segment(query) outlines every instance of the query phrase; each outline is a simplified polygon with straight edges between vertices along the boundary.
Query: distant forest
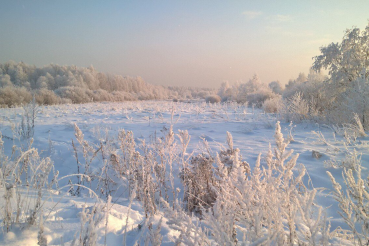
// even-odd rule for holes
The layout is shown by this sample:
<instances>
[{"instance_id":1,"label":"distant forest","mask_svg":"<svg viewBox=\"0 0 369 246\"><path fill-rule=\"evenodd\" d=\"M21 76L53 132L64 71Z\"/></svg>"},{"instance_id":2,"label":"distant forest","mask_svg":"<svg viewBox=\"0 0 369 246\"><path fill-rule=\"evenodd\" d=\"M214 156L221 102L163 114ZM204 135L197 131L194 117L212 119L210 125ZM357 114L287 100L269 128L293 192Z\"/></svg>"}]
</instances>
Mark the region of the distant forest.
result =
<instances>
[{"instance_id":1,"label":"distant forest","mask_svg":"<svg viewBox=\"0 0 369 246\"><path fill-rule=\"evenodd\" d=\"M213 89L172 86L166 86L154 85L147 83L140 77L124 77L120 75L113 75L97 71L93 66L86 68L73 66L63 66L52 64L40 68L33 65L28 65L23 62L16 63L13 60L0 65L0 107L8 107L20 105L30 102L34 96L38 104L81 103L105 101L155 100L172 99L177 100L199 98L203 99L214 93Z\"/></svg>"}]
</instances>

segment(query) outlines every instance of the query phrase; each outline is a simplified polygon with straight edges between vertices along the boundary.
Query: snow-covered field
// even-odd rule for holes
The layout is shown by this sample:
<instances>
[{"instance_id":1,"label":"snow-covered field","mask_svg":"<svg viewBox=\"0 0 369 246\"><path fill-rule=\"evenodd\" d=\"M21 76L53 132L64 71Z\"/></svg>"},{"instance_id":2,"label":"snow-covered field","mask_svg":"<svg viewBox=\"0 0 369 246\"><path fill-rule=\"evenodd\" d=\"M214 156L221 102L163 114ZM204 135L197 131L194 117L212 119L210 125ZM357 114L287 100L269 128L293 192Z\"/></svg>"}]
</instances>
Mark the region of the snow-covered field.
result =
<instances>
[{"instance_id":1,"label":"snow-covered field","mask_svg":"<svg viewBox=\"0 0 369 246\"><path fill-rule=\"evenodd\" d=\"M204 152L204 140L207 141L213 154L227 146L227 132L232 133L234 146L239 149L243 159L253 168L260 152L262 156L261 163L265 165L265 160L270 144L275 147L274 135L277 120L274 114L265 114L261 111L236 104L207 104L202 102L182 103L146 101L148 102L97 103L74 105L41 106L36 117L32 147L37 149L41 158L50 157L58 174L58 189L54 184L51 190L44 188L41 205L38 209L43 218L43 233L49 245L72 245L74 241L77 245L81 234L81 221L85 215L87 223L89 214L82 211L96 209L95 216L101 216L100 222L94 227L98 245L134 245L137 241L143 244L149 233L158 229L163 237L161 245L173 245L180 233L168 220L168 214L158 206L158 211L149 221L145 220L145 211L141 202L134 198L131 203L125 180L110 185L111 200L108 212L103 206L106 202L106 193L100 193L102 185L85 183L86 187L91 187L101 199L100 203L95 197L84 190L80 196L70 196L68 181L75 183L79 181L77 176L63 177L77 173L77 163L72 143L72 139L79 153L80 162L84 162L83 151L75 135L75 123L79 128L87 141L98 150L101 144L109 144L110 151L120 152L118 136L122 129L133 132L136 143L144 140L148 143L164 137L172 124L174 134L179 134L179 130L187 130L191 137L187 150L186 158ZM338 227L347 228L338 213L339 209L331 194L332 185L326 171L330 171L342 185L342 168L333 168L328 162L342 163L348 153L355 148L358 153L362 153L363 177L367 176L366 164L369 160L368 137L360 137L356 140L345 136L344 131L316 123L306 122L295 124L280 122L285 139L291 139L288 149L293 149L299 156L297 163L302 163L307 171L304 182L307 187L318 189L316 203L324 207L331 224L331 231ZM30 226L21 218L19 223L12 223L8 233L4 221L5 189L1 189L1 197L0 201L2 226L0 233L0 245L37 245L40 229L40 214L34 226ZM28 147L29 140L17 140L17 135L13 129L20 125L23 108L0 109L0 127L5 155L11 157L13 145ZM25 201L22 208L31 207L38 193L25 185L18 188L18 192ZM113 157L104 158L103 154L97 153L91 163L91 173L104 175L104 161ZM183 198L183 187L178 177L183 164L173 162L173 186L178 187L176 197ZM16 213L16 196L13 190L13 196L10 200L11 213ZM323 155L318 159L313 157L313 150ZM180 148L179 136L175 135L176 148ZM236 236L242 241L242 233ZM148 230L150 223L153 229ZM49 182L54 177L50 175Z\"/></svg>"}]
</instances>

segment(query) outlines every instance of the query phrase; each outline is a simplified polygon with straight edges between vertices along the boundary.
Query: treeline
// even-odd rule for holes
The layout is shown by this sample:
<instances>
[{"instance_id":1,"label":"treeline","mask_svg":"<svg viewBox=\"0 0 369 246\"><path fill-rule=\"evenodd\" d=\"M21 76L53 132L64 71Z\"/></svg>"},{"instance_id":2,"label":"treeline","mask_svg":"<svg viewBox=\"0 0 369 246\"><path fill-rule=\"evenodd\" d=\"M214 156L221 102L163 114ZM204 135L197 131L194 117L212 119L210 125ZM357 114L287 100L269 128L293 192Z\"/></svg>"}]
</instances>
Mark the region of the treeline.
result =
<instances>
[{"instance_id":1,"label":"treeline","mask_svg":"<svg viewBox=\"0 0 369 246\"><path fill-rule=\"evenodd\" d=\"M266 112L271 112L278 113L281 120L291 121L296 122L304 120L313 120L319 122L326 122L336 124L352 123L367 130L369 126L369 24L363 31L358 28L347 29L341 43L332 43L326 46L320 48L321 54L315 57L310 73L306 76L301 72L296 80L289 80L284 89L278 81L271 82L267 85L261 83L256 75L246 83L237 84L232 86L227 83L223 83L219 89L217 94L225 101L230 100L243 103L247 102L251 105L259 107L263 107ZM323 68L329 72L329 76L325 76L320 73Z\"/></svg>"},{"instance_id":2,"label":"treeline","mask_svg":"<svg viewBox=\"0 0 369 246\"><path fill-rule=\"evenodd\" d=\"M223 102L230 101L235 101L239 103L248 103L250 107L253 105L257 107L261 107L264 102L268 99L275 98L279 96L282 92L282 88L280 82L278 81L271 82L270 85L274 85L274 87L269 86L261 82L258 76L256 74L246 82L239 82L235 84L231 85L227 82L223 82L218 90L218 94Z\"/></svg>"},{"instance_id":3,"label":"treeline","mask_svg":"<svg viewBox=\"0 0 369 246\"><path fill-rule=\"evenodd\" d=\"M297 94L306 99L314 98L315 100L321 99L323 82L329 78L320 72L318 72L311 70L307 77L304 73L300 73L296 79L292 79L284 86L278 81L273 81L268 84L262 83L256 74L246 82L236 83L231 85L227 82L223 82L218 90L218 94L223 102L230 101L235 101L239 103L246 103L250 106L260 108L264 108L265 111L269 113L275 113L281 110L281 104L284 99L290 99Z\"/></svg>"},{"instance_id":4,"label":"treeline","mask_svg":"<svg viewBox=\"0 0 369 246\"><path fill-rule=\"evenodd\" d=\"M92 67L84 68L73 66L63 66L52 64L39 68L32 65L28 65L23 62L18 63L10 61L0 65L0 106L7 107L29 103L34 95L37 103L42 104L75 103L81 103L101 101L120 101L141 100L180 99L204 98L213 93L212 89L183 87L168 87L157 85L148 84L140 77L126 77L99 72Z\"/></svg>"}]
</instances>

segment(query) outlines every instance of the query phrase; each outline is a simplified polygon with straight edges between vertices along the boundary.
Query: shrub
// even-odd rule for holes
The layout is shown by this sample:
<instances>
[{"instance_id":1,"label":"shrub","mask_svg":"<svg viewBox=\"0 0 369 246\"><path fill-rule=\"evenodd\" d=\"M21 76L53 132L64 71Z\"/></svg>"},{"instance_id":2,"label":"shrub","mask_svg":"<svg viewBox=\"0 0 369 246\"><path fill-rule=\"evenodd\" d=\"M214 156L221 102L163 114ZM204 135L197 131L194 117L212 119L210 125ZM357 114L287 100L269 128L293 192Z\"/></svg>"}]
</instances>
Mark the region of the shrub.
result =
<instances>
[{"instance_id":1,"label":"shrub","mask_svg":"<svg viewBox=\"0 0 369 246\"><path fill-rule=\"evenodd\" d=\"M4 199L5 206L3 206L0 215L3 225L7 232L9 231L12 225L22 223L30 225L35 225L36 221L40 214L44 203L42 199L47 193L47 189L53 186L57 176L54 175L53 182L49 183L49 179L52 175L53 163L49 157L41 158L37 150L37 149L31 147L32 142L27 150L23 151L20 147L13 146L14 153L10 158L4 154L4 148L1 133L0 134L0 158L3 162L0 162L0 188L4 195Z\"/></svg>"},{"instance_id":2,"label":"shrub","mask_svg":"<svg viewBox=\"0 0 369 246\"><path fill-rule=\"evenodd\" d=\"M275 96L277 97L270 98L264 101L263 106L262 105L263 110L267 113L276 113L278 112L282 102L281 96Z\"/></svg>"},{"instance_id":3,"label":"shrub","mask_svg":"<svg viewBox=\"0 0 369 246\"><path fill-rule=\"evenodd\" d=\"M344 221L348 226L353 236L353 240L356 246L356 242L360 245L368 245L369 239L369 191L367 187L369 177L363 179L361 172L361 165L360 160L354 158L354 164L356 167L356 171L350 168L344 167L342 174L347 189L345 193L340 184L336 182L336 180L328 170L327 173L331 180L334 190L333 194L336 201L338 201L341 212L339 212ZM356 152L347 154L351 155L356 155Z\"/></svg>"},{"instance_id":4,"label":"shrub","mask_svg":"<svg viewBox=\"0 0 369 246\"><path fill-rule=\"evenodd\" d=\"M207 97L206 97L205 101L208 103L217 103L221 102L221 100L220 96L216 95L212 95Z\"/></svg>"},{"instance_id":5,"label":"shrub","mask_svg":"<svg viewBox=\"0 0 369 246\"><path fill-rule=\"evenodd\" d=\"M35 97L37 103L41 105L51 105L60 103L61 100L59 96L56 95L53 91L46 89L40 89L37 93Z\"/></svg>"},{"instance_id":6,"label":"shrub","mask_svg":"<svg viewBox=\"0 0 369 246\"><path fill-rule=\"evenodd\" d=\"M276 97L277 95L273 93L271 89L268 87L261 87L255 92L247 95L246 98L247 101L249 105L254 105L258 108L261 108L265 100L270 99Z\"/></svg>"},{"instance_id":7,"label":"shrub","mask_svg":"<svg viewBox=\"0 0 369 246\"><path fill-rule=\"evenodd\" d=\"M115 91L111 93L111 94L113 101L124 101L126 100L125 96L125 92L119 91Z\"/></svg>"},{"instance_id":8,"label":"shrub","mask_svg":"<svg viewBox=\"0 0 369 246\"><path fill-rule=\"evenodd\" d=\"M19 133L22 138L27 139L28 139L34 136L35 120L37 116L39 109L35 99L34 97L33 99L29 104L23 105L23 113L21 117L21 124L18 130Z\"/></svg>"},{"instance_id":9,"label":"shrub","mask_svg":"<svg viewBox=\"0 0 369 246\"><path fill-rule=\"evenodd\" d=\"M301 122L302 120L309 119L309 103L307 100L303 99L303 95L300 93L296 93L292 98L286 99L283 102L280 108L279 113L280 117L286 121L287 122Z\"/></svg>"},{"instance_id":10,"label":"shrub","mask_svg":"<svg viewBox=\"0 0 369 246\"><path fill-rule=\"evenodd\" d=\"M238 245L237 233L242 232L244 240L241 244L260 245L328 245L329 233L326 218L322 213L322 208L314 203L317 189L310 190L304 185L303 180L306 172L305 167L301 165L298 172L294 174L296 167L298 155L292 156L293 151L286 149L288 142L284 140L279 123L277 122L275 134L276 147L273 154L271 147L265 159L265 165L261 165L261 155L258 156L254 169L247 175L238 158L239 151L237 148L233 163L232 170L228 173L225 166L218 162L219 173L222 177L219 186L214 188L218 197L210 210L203 210L203 221L208 227L215 241L220 245Z\"/></svg>"},{"instance_id":11,"label":"shrub","mask_svg":"<svg viewBox=\"0 0 369 246\"><path fill-rule=\"evenodd\" d=\"M184 200L186 209L191 212L201 213L201 207L209 208L214 203L216 199L216 195L212 187L216 185L216 181L214 176L213 163L213 158L205 154L199 154L199 155L192 157L188 168L183 169L180 176L185 188L185 193Z\"/></svg>"},{"instance_id":12,"label":"shrub","mask_svg":"<svg viewBox=\"0 0 369 246\"><path fill-rule=\"evenodd\" d=\"M94 91L91 94L92 99L93 97L93 101L113 101L114 97L115 96L113 96L108 92L105 90L99 89Z\"/></svg>"},{"instance_id":13,"label":"shrub","mask_svg":"<svg viewBox=\"0 0 369 246\"><path fill-rule=\"evenodd\" d=\"M86 93L88 89L72 86L65 86L67 87L62 87L56 90L55 93L61 97L70 99L72 102L73 103L82 103L91 102L93 98Z\"/></svg>"},{"instance_id":14,"label":"shrub","mask_svg":"<svg viewBox=\"0 0 369 246\"><path fill-rule=\"evenodd\" d=\"M227 175L231 172L236 160L237 160L243 169L244 173L249 174L250 172L250 165L245 161L240 161L243 157L238 154L238 150L233 148L233 139L231 134L227 131L227 138L228 148L219 152L214 159L209 153L211 152L199 154L191 158L189 165L183 168L180 173L180 177L184 187L185 191L184 197L185 209L190 212L194 212L201 215L204 208L211 208L216 201L217 197L214 187L218 189L225 175ZM225 167L226 174L221 173L221 171L213 166L214 163L218 163L218 167L221 166ZM204 142L206 150L209 146Z\"/></svg>"},{"instance_id":15,"label":"shrub","mask_svg":"<svg viewBox=\"0 0 369 246\"><path fill-rule=\"evenodd\" d=\"M9 107L13 106L17 106L23 104L29 103L32 99L32 95L31 94L27 89L23 87L18 87L8 86L4 88L0 88L0 105Z\"/></svg>"}]
</instances>

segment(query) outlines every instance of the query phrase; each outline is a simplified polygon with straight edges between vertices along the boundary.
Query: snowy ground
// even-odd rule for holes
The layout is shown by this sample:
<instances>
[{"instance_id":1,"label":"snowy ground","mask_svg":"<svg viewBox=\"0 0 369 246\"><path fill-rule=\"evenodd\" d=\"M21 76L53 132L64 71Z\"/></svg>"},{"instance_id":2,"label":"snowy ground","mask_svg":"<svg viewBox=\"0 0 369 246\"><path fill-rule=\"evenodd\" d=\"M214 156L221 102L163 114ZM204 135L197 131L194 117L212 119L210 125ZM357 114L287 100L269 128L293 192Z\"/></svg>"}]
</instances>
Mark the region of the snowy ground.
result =
<instances>
[{"instance_id":1,"label":"snowy ground","mask_svg":"<svg viewBox=\"0 0 369 246\"><path fill-rule=\"evenodd\" d=\"M78 125L87 140L93 142L105 137L105 129L108 129L108 136L117 136L119 130L123 129L133 131L135 138L148 140L172 124L175 134L179 130L187 130L191 136L188 152L200 152L202 139L207 140L214 151L218 150L222 145L226 145L226 132L233 134L234 146L240 149L243 159L253 166L259 153L266 154L270 142L273 146L276 117L270 114L265 114L260 111L235 104L223 105L218 104L157 102L98 103L94 104L42 106L36 119L33 147L37 148L42 156L48 156L52 159L60 177L76 172L76 163L71 142L75 141L74 130L74 123ZM304 163L312 183L305 182L310 186L325 188L317 197L317 202L324 207L331 218L332 228L339 226L346 228L339 215L337 205L329 194L332 185L325 171L329 171L342 183L342 169L335 169L327 166L323 163L332 159L339 161L344 158L346 140L327 126L311 123L300 123L292 126L288 123L281 121L282 131L285 137L294 137L289 147L299 154L298 163ZM83 207L92 208L95 202L94 198L70 196L66 189L59 194L51 191L44 198L43 206L45 233L49 245L70 245L80 229L80 215ZM109 225L105 234L105 228L101 227L98 234L98 244L121 245L125 240L128 245L132 245L139 239L141 232L138 228L145 216L142 208L139 202L134 201L130 210L126 234L125 231L129 198L115 194L112 199L113 205L109 215ZM0 232L0 245L37 245L38 227L25 228L21 226L14 226L7 234L3 228ZM12 109L0 109L0 130L3 135L5 153L10 156L13 144L17 144L11 128L13 123L20 122L21 107ZM153 220L153 224L157 224L162 215L161 232L163 238L162 245L173 245L172 238L179 234L166 224L165 214L159 214ZM363 152L362 161L364 169L369 160L367 145L369 138L361 138L351 145L346 144L349 149L355 147L358 152ZM322 133L327 141L335 146L326 145L313 131ZM312 150L322 153L322 157L318 159L312 156ZM178 175L178 166L174 166L174 175ZM67 185L67 179L59 186ZM0 206L4 206L2 200L0 198ZM367 170L363 169L365 175Z\"/></svg>"}]
</instances>

